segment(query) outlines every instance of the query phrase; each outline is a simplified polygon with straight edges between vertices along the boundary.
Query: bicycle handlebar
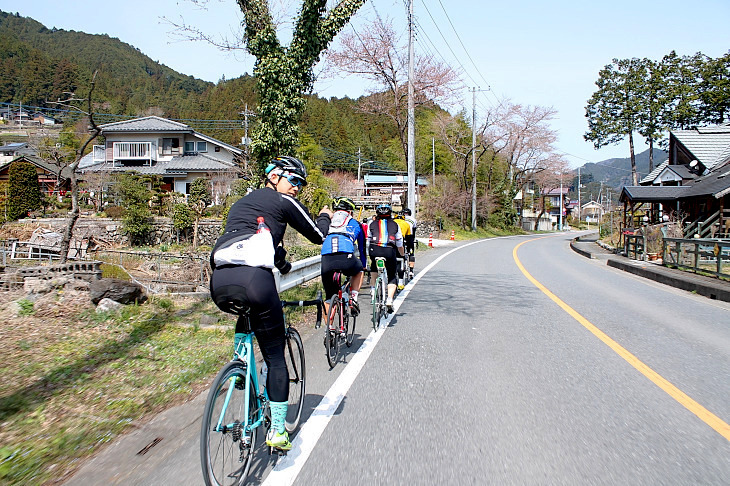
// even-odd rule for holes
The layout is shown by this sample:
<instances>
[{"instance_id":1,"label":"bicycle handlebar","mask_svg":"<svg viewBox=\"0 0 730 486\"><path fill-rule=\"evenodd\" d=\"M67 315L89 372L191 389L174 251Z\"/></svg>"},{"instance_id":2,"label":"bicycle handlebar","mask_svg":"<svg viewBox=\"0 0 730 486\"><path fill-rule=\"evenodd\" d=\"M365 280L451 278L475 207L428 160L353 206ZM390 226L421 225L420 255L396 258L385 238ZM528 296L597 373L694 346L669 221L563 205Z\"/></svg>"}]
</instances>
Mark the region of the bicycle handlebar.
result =
<instances>
[{"instance_id":1,"label":"bicycle handlebar","mask_svg":"<svg viewBox=\"0 0 730 486\"><path fill-rule=\"evenodd\" d=\"M319 328L321 326L322 314L322 310L324 305L321 291L318 291L316 299L311 300L289 301L281 300L282 307L292 307L317 306L317 317L316 321L315 328Z\"/></svg>"}]
</instances>

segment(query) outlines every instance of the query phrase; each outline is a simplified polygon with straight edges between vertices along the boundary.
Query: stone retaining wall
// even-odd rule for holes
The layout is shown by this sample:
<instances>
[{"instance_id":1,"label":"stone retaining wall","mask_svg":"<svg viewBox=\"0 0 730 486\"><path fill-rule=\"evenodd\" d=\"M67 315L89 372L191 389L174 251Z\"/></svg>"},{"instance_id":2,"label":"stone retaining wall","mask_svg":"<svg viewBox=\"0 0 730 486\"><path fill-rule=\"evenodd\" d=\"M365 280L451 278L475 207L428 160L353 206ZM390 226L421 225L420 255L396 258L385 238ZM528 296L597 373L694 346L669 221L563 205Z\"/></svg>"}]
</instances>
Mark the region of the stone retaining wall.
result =
<instances>
[{"instance_id":1,"label":"stone retaining wall","mask_svg":"<svg viewBox=\"0 0 730 486\"><path fill-rule=\"evenodd\" d=\"M109 218L97 218L79 217L74 229L72 248L85 249L90 238L111 244L125 246L129 244L129 239L123 232L123 225L121 221ZM170 244L192 240L192 230L189 230L188 235L178 232L174 227L171 220L167 218L154 218L152 231L146 243L153 246L158 246L162 244ZM65 219L59 218L25 219L12 223L5 223L9 226L15 225L29 227L33 230L40 228L62 233L65 227ZM223 221L215 219L208 219L200 221L199 228L199 244L212 246L220 235Z\"/></svg>"}]
</instances>

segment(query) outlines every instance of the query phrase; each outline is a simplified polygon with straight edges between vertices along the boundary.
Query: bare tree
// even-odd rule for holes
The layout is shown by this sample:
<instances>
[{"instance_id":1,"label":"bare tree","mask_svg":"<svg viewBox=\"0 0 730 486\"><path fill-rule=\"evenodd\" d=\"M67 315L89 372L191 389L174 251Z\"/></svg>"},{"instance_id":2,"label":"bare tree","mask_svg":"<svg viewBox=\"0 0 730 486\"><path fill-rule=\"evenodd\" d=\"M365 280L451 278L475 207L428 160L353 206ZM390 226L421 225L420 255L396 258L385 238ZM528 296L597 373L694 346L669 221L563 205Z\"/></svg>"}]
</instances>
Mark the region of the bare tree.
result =
<instances>
[{"instance_id":1,"label":"bare tree","mask_svg":"<svg viewBox=\"0 0 730 486\"><path fill-rule=\"evenodd\" d=\"M79 193L78 182L76 172L81 159L90 143L99 136L101 130L97 125L94 118L92 99L97 71L95 71L90 82L88 93L86 99L76 98L74 93L64 93L69 96L62 100L60 99L53 104L64 106L76 112L84 115L88 121L88 133L84 133L80 135L82 141L75 153L74 161L69 165L71 182L71 191L72 207L67 217L63 237L61 244L60 254L61 264L67 261L69 248L74 226L79 216ZM86 109L82 108L78 105L86 102Z\"/></svg>"},{"instance_id":2,"label":"bare tree","mask_svg":"<svg viewBox=\"0 0 730 486\"><path fill-rule=\"evenodd\" d=\"M559 190L564 180L564 176L569 172L568 165L562 158L555 157L544 160L542 169L534 174L531 179L537 186L539 190L539 197L536 202L540 211L537 216L534 225L534 231L538 230L539 222L540 218L550 209L548 201L551 192L555 190ZM523 202L524 200L524 195L526 191L523 190ZM560 194L561 199L563 194Z\"/></svg>"},{"instance_id":3,"label":"bare tree","mask_svg":"<svg viewBox=\"0 0 730 486\"><path fill-rule=\"evenodd\" d=\"M396 33L391 20L378 17L360 32L346 32L341 35L338 48L333 48L328 52L327 59L336 71L363 77L373 82L369 96L361 98L359 109L365 113L383 115L391 119L397 128L403 152L404 161L407 157L407 140L408 50L400 34ZM436 103L447 104L454 100L457 90L461 88L458 73L448 66L437 61L432 55L418 55L414 60L414 104L418 106Z\"/></svg>"}]
</instances>

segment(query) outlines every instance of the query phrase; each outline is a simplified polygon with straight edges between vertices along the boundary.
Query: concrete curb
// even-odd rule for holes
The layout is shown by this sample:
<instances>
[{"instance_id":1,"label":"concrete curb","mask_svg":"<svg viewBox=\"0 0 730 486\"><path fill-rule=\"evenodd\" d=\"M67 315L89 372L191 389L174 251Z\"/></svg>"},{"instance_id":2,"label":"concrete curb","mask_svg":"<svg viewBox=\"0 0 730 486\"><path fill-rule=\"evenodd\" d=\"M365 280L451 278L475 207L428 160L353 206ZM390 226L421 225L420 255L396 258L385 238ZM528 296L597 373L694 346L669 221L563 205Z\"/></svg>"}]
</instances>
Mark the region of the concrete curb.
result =
<instances>
[{"instance_id":1,"label":"concrete curb","mask_svg":"<svg viewBox=\"0 0 730 486\"><path fill-rule=\"evenodd\" d=\"M571 240L570 245L571 249L582 256L591 259L598 259L596 255L600 253L606 260L608 266L648 279L683 290L701 295L714 300L719 300L730 303L730 282L694 274L675 269L639 261L632 260L615 255L602 247L595 252L590 251L590 243L597 244L594 240L579 242L580 236ZM583 243L583 248L578 246Z\"/></svg>"}]
</instances>

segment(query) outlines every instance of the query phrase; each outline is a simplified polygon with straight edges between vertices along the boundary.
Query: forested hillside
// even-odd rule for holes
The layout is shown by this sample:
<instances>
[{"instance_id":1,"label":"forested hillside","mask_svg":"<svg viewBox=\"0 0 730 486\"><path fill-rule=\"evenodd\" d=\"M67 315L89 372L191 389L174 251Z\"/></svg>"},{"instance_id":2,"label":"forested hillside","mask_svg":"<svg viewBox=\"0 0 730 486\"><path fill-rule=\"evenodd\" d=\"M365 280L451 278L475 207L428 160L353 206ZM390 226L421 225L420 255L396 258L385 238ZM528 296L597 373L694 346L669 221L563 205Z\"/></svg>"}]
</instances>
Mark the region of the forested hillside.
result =
<instances>
[{"instance_id":1,"label":"forested hillside","mask_svg":"<svg viewBox=\"0 0 730 486\"><path fill-rule=\"evenodd\" d=\"M46 27L35 20L0 11L0 65L3 75L0 81L0 102L46 107L67 92L85 93L92 73L98 69L95 97L98 102L97 112L117 115L140 116L152 114L175 119L206 120L242 120L241 113L247 105L254 110L257 102L254 79L248 75L214 84L181 74L149 58L133 46L106 35L95 35ZM307 110L302 121L303 138L337 151L354 155L360 147L363 159L385 160L384 152L396 134L387 120L357 112L354 108L357 101L347 98L326 100L315 95L310 97ZM239 144L244 134L243 123L236 129L217 127L213 122L204 127L196 127L215 137L232 144ZM255 123L255 116L249 119Z\"/></svg>"},{"instance_id":2,"label":"forested hillside","mask_svg":"<svg viewBox=\"0 0 730 486\"><path fill-rule=\"evenodd\" d=\"M631 185L631 172L630 158L615 158L609 159L596 163L588 163L581 167L581 175L587 178L590 176L592 181L602 182L606 185L619 190L624 186ZM636 160L637 170L640 180L649 173L649 148L643 152L636 154ZM658 149L654 149L654 168L667 160L668 156L667 152Z\"/></svg>"}]
</instances>

